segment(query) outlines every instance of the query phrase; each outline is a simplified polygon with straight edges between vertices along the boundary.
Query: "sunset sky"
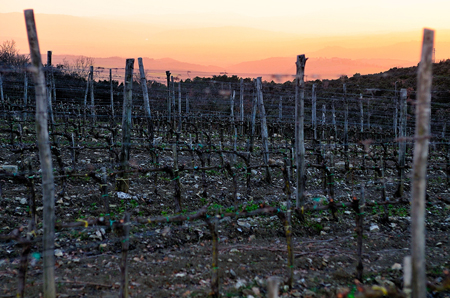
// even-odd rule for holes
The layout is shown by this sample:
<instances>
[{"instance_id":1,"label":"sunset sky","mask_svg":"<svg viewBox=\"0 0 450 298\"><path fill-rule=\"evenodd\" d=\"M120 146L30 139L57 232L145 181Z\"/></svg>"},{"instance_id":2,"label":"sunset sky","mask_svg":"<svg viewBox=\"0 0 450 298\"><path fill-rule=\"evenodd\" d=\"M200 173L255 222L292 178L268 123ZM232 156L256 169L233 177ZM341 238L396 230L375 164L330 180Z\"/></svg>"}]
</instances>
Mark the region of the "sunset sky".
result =
<instances>
[{"instance_id":1,"label":"sunset sky","mask_svg":"<svg viewBox=\"0 0 450 298\"><path fill-rule=\"evenodd\" d=\"M22 53L28 53L23 15L23 9L34 9L42 51L51 50L57 55L83 55L97 57L147 57L155 59L169 58L188 63L217 66L225 69L234 67L239 63L277 57L294 57L299 54L320 58L366 59L359 64L374 63L380 67L415 65L419 59L422 29L426 27L436 29L436 60L450 58L450 1L436 0L388 0L366 1L347 0L339 1L331 0L301 1L281 0L277 1L231 0L225 1L187 0L158 1L150 0L75 0L18 0L10 1L0 0L0 41L14 39Z\"/></svg>"}]
</instances>

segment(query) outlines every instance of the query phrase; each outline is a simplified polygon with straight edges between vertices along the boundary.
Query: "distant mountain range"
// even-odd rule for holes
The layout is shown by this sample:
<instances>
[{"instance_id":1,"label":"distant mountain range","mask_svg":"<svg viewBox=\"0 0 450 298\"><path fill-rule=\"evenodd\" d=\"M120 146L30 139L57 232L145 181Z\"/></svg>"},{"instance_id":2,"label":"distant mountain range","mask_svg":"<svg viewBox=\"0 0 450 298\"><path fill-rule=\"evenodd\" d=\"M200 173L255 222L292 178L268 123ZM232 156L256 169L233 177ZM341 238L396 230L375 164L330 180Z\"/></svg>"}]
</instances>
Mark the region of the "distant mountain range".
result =
<instances>
[{"instance_id":1,"label":"distant mountain range","mask_svg":"<svg viewBox=\"0 0 450 298\"><path fill-rule=\"evenodd\" d=\"M292 80L295 73L295 62L296 57L275 57L267 59L243 62L225 67L188 63L169 58L156 59L150 58L143 58L143 62L147 73L148 79L156 80L161 82L165 82L165 70L171 71L172 75L181 79L193 78L196 76L204 77L223 74L254 78L260 76L267 81L283 82L287 80ZM389 59L366 59L322 58L312 57L307 60L305 71L307 80L324 79L335 79L343 75L351 76L356 73L365 74L378 73L394 67L407 67L415 65L412 61ZM95 57L95 68L111 68L115 69L115 73L122 74L126 59L121 57L113 57L103 58ZM62 64L64 59L71 62L79 56L74 55L53 55L53 64ZM137 68L137 61L134 67Z\"/></svg>"}]
</instances>

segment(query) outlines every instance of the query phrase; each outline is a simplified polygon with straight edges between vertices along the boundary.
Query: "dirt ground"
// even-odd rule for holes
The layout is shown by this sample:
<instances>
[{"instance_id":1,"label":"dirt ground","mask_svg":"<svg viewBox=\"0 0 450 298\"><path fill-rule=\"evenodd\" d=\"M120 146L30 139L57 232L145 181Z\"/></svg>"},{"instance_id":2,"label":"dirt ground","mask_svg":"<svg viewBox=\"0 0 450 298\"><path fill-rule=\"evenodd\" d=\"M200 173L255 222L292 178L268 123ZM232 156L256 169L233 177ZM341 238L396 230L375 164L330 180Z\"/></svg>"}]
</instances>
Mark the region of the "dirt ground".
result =
<instances>
[{"instance_id":1,"label":"dirt ground","mask_svg":"<svg viewBox=\"0 0 450 298\"><path fill-rule=\"evenodd\" d=\"M210 232L202 220L192 222L146 225L134 223L131 229L129 256L129 292L131 297L207 297L210 291L212 246ZM346 288L355 292L356 249L355 216L351 209L338 209L339 222L333 221L330 213L326 211L307 213L303 223L293 216L294 270L294 287L290 290L282 285L279 290L282 297L334 297ZM284 229L276 215L241 219L223 218L219 224L219 262L220 292L225 297L267 297L266 281L268 277L277 276L284 280L287 275L287 256ZM55 243L56 267L56 284L58 297L117 297L119 293L121 245L116 235L99 227L65 229L58 231ZM389 206L389 223L380 223L382 207L368 207L364 210L363 283L369 285L380 285L402 288L403 258L410 255L410 206ZM173 185L166 174L158 174L158 183L155 187L153 175L136 175L131 176L130 198L120 199L114 188L114 179L109 180L110 203L113 219L120 219L125 211L132 216L173 215ZM449 277L450 245L449 240L450 206L442 203L427 206L426 237L427 279L431 286L441 284ZM69 178L67 184L65 197L57 197L56 212L58 222L68 222L101 216L104 211L98 184L87 178ZM232 204L232 179L224 172L207 172L208 198L200 198L201 175L185 173L181 177L184 213L193 212L211 202L211 212L221 213ZM273 183L269 185L263 181L264 172L258 171L252 175L252 196L246 196L244 176L239 174L239 196L243 208L256 208L261 203L286 208L286 196L283 191L283 178L276 168L273 172ZM25 186L4 181L0 204L0 234L7 234L17 227L27 225L27 206L21 198L26 198L27 190ZM13 241L0 243L0 297L16 297L19 256L20 251ZM36 241L31 250L25 292L25 297L40 297L42 293L42 244ZM98 169L108 157L102 152L85 152L79 158L79 166L86 171ZM354 195L360 194L336 171L336 202L346 202ZM437 177L439 173L430 175L428 202L439 202L438 197L450 198L450 193ZM311 198L321 194L320 171L308 168L308 192ZM380 200L379 186L368 183L365 194L366 201ZM145 153L134 153L134 163L142 167L151 166ZM429 297L450 297L450 291L433 292L430 287ZM1 163L6 164L19 157L2 155ZM396 183L387 183L387 193L391 195L395 192ZM180 162L191 163L190 154L180 155ZM367 180L364 172L355 172L355 179ZM38 194L38 208L42 205L39 182L36 186ZM160 163L170 165L171 157L163 156ZM56 179L56 191L60 192L61 182ZM43 234L39 220L37 236ZM38 211L38 218L42 219L42 207ZM387 176L395 176L393 172L387 172ZM409 185L405 187L409 197Z\"/></svg>"}]
</instances>

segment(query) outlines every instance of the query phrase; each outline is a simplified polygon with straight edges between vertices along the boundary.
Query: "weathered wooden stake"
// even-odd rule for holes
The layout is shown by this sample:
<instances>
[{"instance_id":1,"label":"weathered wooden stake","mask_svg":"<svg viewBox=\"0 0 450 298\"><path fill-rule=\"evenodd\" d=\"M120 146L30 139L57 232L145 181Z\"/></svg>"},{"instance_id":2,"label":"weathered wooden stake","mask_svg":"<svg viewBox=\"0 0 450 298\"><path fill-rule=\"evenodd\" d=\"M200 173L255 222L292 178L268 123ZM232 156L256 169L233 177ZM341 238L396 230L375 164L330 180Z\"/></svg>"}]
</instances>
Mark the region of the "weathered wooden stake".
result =
<instances>
[{"instance_id":1,"label":"weathered wooden stake","mask_svg":"<svg viewBox=\"0 0 450 298\"><path fill-rule=\"evenodd\" d=\"M336 121L335 104L335 99L332 99L332 122L334 133L334 141L336 144L337 140L337 125Z\"/></svg>"},{"instance_id":2,"label":"weathered wooden stake","mask_svg":"<svg viewBox=\"0 0 450 298\"><path fill-rule=\"evenodd\" d=\"M425 208L427 165L428 152L429 148L430 129L432 70L432 54L434 46L434 30L424 29L423 34L422 54L418 69L417 88L416 115L415 141L413 163L412 188L411 227L412 237L411 241L412 261L412 296L415 298L425 298L427 293L426 284L425 251Z\"/></svg>"},{"instance_id":3,"label":"weathered wooden stake","mask_svg":"<svg viewBox=\"0 0 450 298\"><path fill-rule=\"evenodd\" d=\"M242 77L240 80L240 134L242 135L244 132L244 125L243 127L244 121L244 85Z\"/></svg>"},{"instance_id":4,"label":"weathered wooden stake","mask_svg":"<svg viewBox=\"0 0 450 298\"><path fill-rule=\"evenodd\" d=\"M267 183L271 183L271 178L270 169L268 165L269 159L269 152L268 129L267 125L266 114L263 100L262 83L262 78L258 76L257 81L257 98L260 115L261 125L262 151L263 149L263 161L266 167L266 178L265 178Z\"/></svg>"},{"instance_id":5,"label":"weathered wooden stake","mask_svg":"<svg viewBox=\"0 0 450 298\"><path fill-rule=\"evenodd\" d=\"M171 96L172 94L171 99L171 101L172 109L174 113L174 122L176 118L175 116L176 112L175 107L175 85L174 78L175 77L171 76L171 89L172 91Z\"/></svg>"},{"instance_id":6,"label":"weathered wooden stake","mask_svg":"<svg viewBox=\"0 0 450 298\"><path fill-rule=\"evenodd\" d=\"M50 68L52 67L51 63L52 51L48 51L47 54L47 72L46 70L47 76L46 82L47 88L47 93L48 107L48 111L52 126L52 134L53 132L53 127L54 119L52 105L53 102L52 97L51 77L51 73Z\"/></svg>"},{"instance_id":7,"label":"weathered wooden stake","mask_svg":"<svg viewBox=\"0 0 450 298\"><path fill-rule=\"evenodd\" d=\"M233 150L236 151L237 151L237 130L235 118L234 114L235 98L235 90L233 90L231 96L230 101L231 99L231 119L233 132ZM232 164L234 164L236 161L236 156L233 152L230 159Z\"/></svg>"},{"instance_id":8,"label":"weathered wooden stake","mask_svg":"<svg viewBox=\"0 0 450 298\"><path fill-rule=\"evenodd\" d=\"M91 108L91 112L92 120L91 118L92 123L95 123L96 121L95 103L94 94L94 87L93 70L93 66L90 66L90 72L89 70L90 80L90 94L91 102L90 106Z\"/></svg>"},{"instance_id":9,"label":"weathered wooden stake","mask_svg":"<svg viewBox=\"0 0 450 298\"><path fill-rule=\"evenodd\" d=\"M114 111L114 97L113 86L112 73L112 69L110 69L109 77L110 81L110 95L111 109L111 113L113 120L115 116Z\"/></svg>"},{"instance_id":10,"label":"weathered wooden stake","mask_svg":"<svg viewBox=\"0 0 450 298\"><path fill-rule=\"evenodd\" d=\"M305 66L307 59L304 55L297 55L296 70L295 105L295 112L296 120L295 118L296 133L295 138L297 179L296 202L296 207L299 208L303 207L305 203L305 197L304 195L306 179L305 158L304 131L304 87L305 89L304 76Z\"/></svg>"},{"instance_id":11,"label":"weathered wooden stake","mask_svg":"<svg viewBox=\"0 0 450 298\"><path fill-rule=\"evenodd\" d=\"M322 140L326 139L325 138L325 133L326 117L326 106L324 103L322 106L322 124L321 122L322 126Z\"/></svg>"},{"instance_id":12,"label":"weathered wooden stake","mask_svg":"<svg viewBox=\"0 0 450 298\"><path fill-rule=\"evenodd\" d=\"M54 266L54 246L55 232L54 228L55 220L55 199L54 180L47 124L48 115L47 112L47 100L45 84L45 79L43 71L33 9L24 11L32 64L31 70L34 74L36 101L36 124L37 140L42 173L43 201L44 208L43 213L43 266L44 270L43 275L44 280L43 289L43 298L56 298Z\"/></svg>"},{"instance_id":13,"label":"weathered wooden stake","mask_svg":"<svg viewBox=\"0 0 450 298\"><path fill-rule=\"evenodd\" d=\"M28 75L26 69L24 72L24 90L23 107L23 120L27 120L27 115L28 97Z\"/></svg>"},{"instance_id":14,"label":"weathered wooden stake","mask_svg":"<svg viewBox=\"0 0 450 298\"><path fill-rule=\"evenodd\" d=\"M363 104L363 96L364 95L360 94L359 104L360 108L360 132L363 132L364 123Z\"/></svg>"},{"instance_id":15,"label":"weathered wooden stake","mask_svg":"<svg viewBox=\"0 0 450 298\"><path fill-rule=\"evenodd\" d=\"M167 87L167 92L168 90L167 97L167 102L168 118L169 123L171 120L171 100L170 83L170 78L171 74L170 71L166 71Z\"/></svg>"},{"instance_id":16,"label":"weathered wooden stake","mask_svg":"<svg viewBox=\"0 0 450 298\"><path fill-rule=\"evenodd\" d=\"M317 106L316 89L316 84L313 84L312 89L312 123L314 134L314 139L317 140L317 113L316 115L317 110Z\"/></svg>"},{"instance_id":17,"label":"weathered wooden stake","mask_svg":"<svg viewBox=\"0 0 450 298\"><path fill-rule=\"evenodd\" d=\"M140 75L140 80L141 86L143 93L144 106L147 119L147 124L149 139L150 144L153 144L153 139L154 135L153 128L153 123L150 106L148 93L147 82L142 58L140 57L139 56L138 60Z\"/></svg>"},{"instance_id":18,"label":"weathered wooden stake","mask_svg":"<svg viewBox=\"0 0 450 298\"><path fill-rule=\"evenodd\" d=\"M56 105L56 90L54 74L54 69L52 66L50 70L51 72L51 82L52 96L52 100Z\"/></svg>"},{"instance_id":19,"label":"weathered wooden stake","mask_svg":"<svg viewBox=\"0 0 450 298\"><path fill-rule=\"evenodd\" d=\"M398 137L398 116L399 108L398 110L399 104L399 102L397 94L396 85L397 82L395 82L395 88L394 103L395 107L394 114L394 118L393 127L395 138L396 140Z\"/></svg>"},{"instance_id":20,"label":"weathered wooden stake","mask_svg":"<svg viewBox=\"0 0 450 298\"><path fill-rule=\"evenodd\" d=\"M181 133L182 123L182 108L181 101L182 103L181 88L181 82L179 82L178 85L178 122L178 133Z\"/></svg>"},{"instance_id":21,"label":"weathered wooden stake","mask_svg":"<svg viewBox=\"0 0 450 298\"><path fill-rule=\"evenodd\" d=\"M124 93L123 109L122 124L122 136L121 163L121 167L123 171L127 171L129 167L129 162L131 143L131 133L132 125L131 121L132 101L132 89L133 79L134 59L127 59L126 62L125 74ZM117 180L116 187L118 191L128 192L129 188L129 178L127 173L123 173L120 178L115 179Z\"/></svg>"},{"instance_id":22,"label":"weathered wooden stake","mask_svg":"<svg viewBox=\"0 0 450 298\"><path fill-rule=\"evenodd\" d=\"M85 92L84 101L84 114L83 121L86 122L87 114L87 101L89 89L90 83L90 74L89 72L87 79Z\"/></svg>"},{"instance_id":23,"label":"weathered wooden stake","mask_svg":"<svg viewBox=\"0 0 450 298\"><path fill-rule=\"evenodd\" d=\"M397 190L395 194L396 197L403 197L404 187L405 165L406 165L405 161L406 151L406 139L405 141L406 136L407 116L407 105L406 101L407 97L407 89L400 89L400 121L399 142L398 165L398 175L399 181Z\"/></svg>"},{"instance_id":24,"label":"weathered wooden stake","mask_svg":"<svg viewBox=\"0 0 450 298\"><path fill-rule=\"evenodd\" d=\"M412 267L411 256L405 256L403 262L403 291L406 295L407 298L410 298L412 290L411 291L412 279Z\"/></svg>"},{"instance_id":25,"label":"weathered wooden stake","mask_svg":"<svg viewBox=\"0 0 450 298\"><path fill-rule=\"evenodd\" d=\"M279 112L278 119L281 123L282 119L282 98L283 100L282 96L280 96L279 101L279 106L278 108Z\"/></svg>"},{"instance_id":26,"label":"weathered wooden stake","mask_svg":"<svg viewBox=\"0 0 450 298\"><path fill-rule=\"evenodd\" d=\"M267 282L268 298L278 298L279 296L279 290L280 278L275 276L274 276L267 278Z\"/></svg>"}]
</instances>

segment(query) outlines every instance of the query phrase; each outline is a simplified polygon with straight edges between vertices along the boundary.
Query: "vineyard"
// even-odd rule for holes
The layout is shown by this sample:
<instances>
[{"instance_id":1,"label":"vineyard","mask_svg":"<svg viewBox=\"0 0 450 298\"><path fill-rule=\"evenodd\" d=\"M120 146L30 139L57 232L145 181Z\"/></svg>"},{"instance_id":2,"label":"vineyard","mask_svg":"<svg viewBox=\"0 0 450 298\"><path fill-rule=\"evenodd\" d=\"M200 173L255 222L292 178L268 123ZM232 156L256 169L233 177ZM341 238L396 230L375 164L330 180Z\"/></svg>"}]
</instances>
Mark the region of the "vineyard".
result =
<instances>
[{"instance_id":1,"label":"vineyard","mask_svg":"<svg viewBox=\"0 0 450 298\"><path fill-rule=\"evenodd\" d=\"M0 209L2 213L0 228L0 297L41 297L46 290L45 277L49 265L54 271L54 283L58 297L291 297L408 297L413 286L407 277L411 264L411 254L413 171L418 90L405 82L391 82L396 88L366 88L347 78L328 82L303 82L302 74L307 64L304 55L298 56L296 81L280 84L223 76L207 79L197 78L183 82L167 73L167 83L147 82L141 59L138 72L134 70L134 59L127 59L123 73L111 69L108 79L94 81L95 72L92 66L86 79L53 66L50 51L45 71L45 108L54 196L53 205L45 205L45 190L49 185L40 154L38 115L38 85L23 68L2 68L1 84L0 135L1 141L0 168ZM431 114L428 161L426 176L426 278L429 297L449 297L450 153L450 135L447 129L449 107L445 91L432 90L431 95ZM45 209L54 211L54 233L50 239L45 221ZM49 254L53 263L44 263Z\"/></svg>"}]
</instances>

